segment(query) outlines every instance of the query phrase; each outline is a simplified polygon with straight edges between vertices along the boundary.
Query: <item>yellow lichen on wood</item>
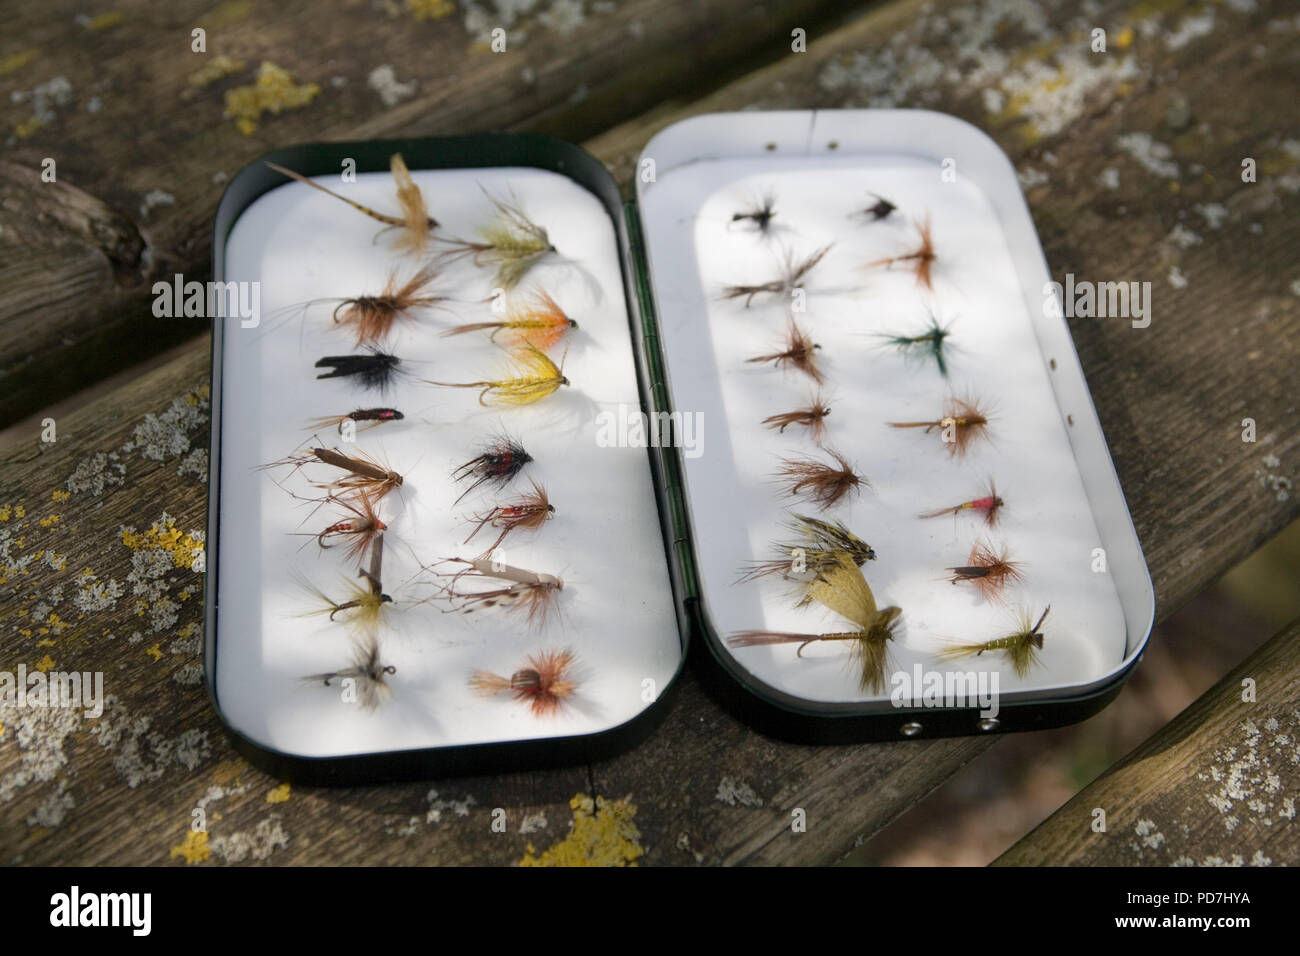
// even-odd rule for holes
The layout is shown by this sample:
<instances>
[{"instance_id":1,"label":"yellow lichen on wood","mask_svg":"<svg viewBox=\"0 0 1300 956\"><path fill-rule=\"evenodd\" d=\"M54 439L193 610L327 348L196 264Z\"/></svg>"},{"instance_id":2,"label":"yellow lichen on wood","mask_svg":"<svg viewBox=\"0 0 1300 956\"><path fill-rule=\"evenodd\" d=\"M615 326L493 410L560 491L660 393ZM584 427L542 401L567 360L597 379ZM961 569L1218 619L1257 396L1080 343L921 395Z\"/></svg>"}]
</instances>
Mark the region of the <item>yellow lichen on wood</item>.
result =
<instances>
[{"instance_id":1,"label":"yellow lichen on wood","mask_svg":"<svg viewBox=\"0 0 1300 956\"><path fill-rule=\"evenodd\" d=\"M633 821L637 809L628 799L612 800L600 796L594 799L579 792L570 802L573 813L572 829L568 836L537 856L531 844L527 847L526 855L519 861L519 866L631 866L645 853L639 842L640 834Z\"/></svg>"},{"instance_id":2,"label":"yellow lichen on wood","mask_svg":"<svg viewBox=\"0 0 1300 956\"><path fill-rule=\"evenodd\" d=\"M51 492L51 499L55 502L62 502L67 500L71 497L71 493L63 490L56 489Z\"/></svg>"},{"instance_id":3,"label":"yellow lichen on wood","mask_svg":"<svg viewBox=\"0 0 1300 956\"><path fill-rule=\"evenodd\" d=\"M160 644L156 643L145 651L149 655L156 661L161 660L164 655L160 648Z\"/></svg>"},{"instance_id":4,"label":"yellow lichen on wood","mask_svg":"<svg viewBox=\"0 0 1300 956\"><path fill-rule=\"evenodd\" d=\"M296 85L288 71L267 60L261 64L256 81L251 85L236 87L225 93L225 117L235 119L237 127L242 134L249 135L255 132L261 115L266 112L277 114L286 110L304 107L320 92L320 87L313 83Z\"/></svg>"},{"instance_id":5,"label":"yellow lichen on wood","mask_svg":"<svg viewBox=\"0 0 1300 956\"><path fill-rule=\"evenodd\" d=\"M1125 26L1119 32L1116 37L1114 45L1121 50L1127 49L1133 42L1135 38L1134 30L1131 27Z\"/></svg>"},{"instance_id":6,"label":"yellow lichen on wood","mask_svg":"<svg viewBox=\"0 0 1300 956\"><path fill-rule=\"evenodd\" d=\"M123 544L135 551L143 550L162 549L170 553L175 567L182 568L192 568L198 554L204 550L204 543L196 540L187 533L181 531L175 527L174 521L169 519L161 529L156 522L147 532L137 533L133 529L123 528L121 534Z\"/></svg>"},{"instance_id":7,"label":"yellow lichen on wood","mask_svg":"<svg viewBox=\"0 0 1300 956\"><path fill-rule=\"evenodd\" d=\"M36 59L39 51L35 48L30 48L10 55L0 59L0 77L17 71Z\"/></svg>"},{"instance_id":8,"label":"yellow lichen on wood","mask_svg":"<svg viewBox=\"0 0 1300 956\"><path fill-rule=\"evenodd\" d=\"M34 669L45 673L53 669L56 665L54 659L47 653L41 660L34 665Z\"/></svg>"},{"instance_id":9,"label":"yellow lichen on wood","mask_svg":"<svg viewBox=\"0 0 1300 956\"><path fill-rule=\"evenodd\" d=\"M268 791L265 798L267 803L276 804L287 802L290 798L291 785L287 782Z\"/></svg>"},{"instance_id":10,"label":"yellow lichen on wood","mask_svg":"<svg viewBox=\"0 0 1300 956\"><path fill-rule=\"evenodd\" d=\"M416 20L435 20L444 18L455 12L455 5L449 0L406 0L406 7Z\"/></svg>"},{"instance_id":11,"label":"yellow lichen on wood","mask_svg":"<svg viewBox=\"0 0 1300 956\"><path fill-rule=\"evenodd\" d=\"M182 857L187 864L203 862L209 859L211 852L206 831L200 831L190 830L183 841L178 845L171 848L169 858Z\"/></svg>"},{"instance_id":12,"label":"yellow lichen on wood","mask_svg":"<svg viewBox=\"0 0 1300 956\"><path fill-rule=\"evenodd\" d=\"M188 80L189 85L196 88L202 88L225 77L245 69L245 61L232 59L224 55L216 55L211 61L189 75Z\"/></svg>"},{"instance_id":13,"label":"yellow lichen on wood","mask_svg":"<svg viewBox=\"0 0 1300 956\"><path fill-rule=\"evenodd\" d=\"M96 15L87 25L87 29L94 31L98 31L110 28L120 23L124 20L124 14L119 11L112 11Z\"/></svg>"}]
</instances>

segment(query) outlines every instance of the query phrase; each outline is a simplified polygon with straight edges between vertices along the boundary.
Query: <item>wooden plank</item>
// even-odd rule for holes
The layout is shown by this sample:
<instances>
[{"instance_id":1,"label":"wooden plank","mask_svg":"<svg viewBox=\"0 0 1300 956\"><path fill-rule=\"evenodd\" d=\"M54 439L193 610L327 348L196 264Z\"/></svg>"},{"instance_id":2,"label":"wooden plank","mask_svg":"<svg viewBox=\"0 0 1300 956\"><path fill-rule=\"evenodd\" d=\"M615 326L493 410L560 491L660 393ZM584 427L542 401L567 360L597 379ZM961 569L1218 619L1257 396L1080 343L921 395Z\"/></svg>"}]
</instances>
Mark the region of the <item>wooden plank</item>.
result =
<instances>
[{"instance_id":1,"label":"wooden plank","mask_svg":"<svg viewBox=\"0 0 1300 956\"><path fill-rule=\"evenodd\" d=\"M153 318L150 291L154 281L180 273L201 281L210 277L212 215L227 178L266 150L292 142L447 134L532 127L579 139L670 97L708 85L786 47L792 26L814 27L840 15L828 0L679 0L631 0L619 4L544 2L517 16L520 5L454 4L449 0L389 0L333 4L325 16L317 3L184 2L160 10L143 0L128 0L93 22L59 5L30 5L10 15L0 47L0 137L6 144L0 167L0 372L8 385L0 395L1 427L147 355L203 333L202 321ZM230 90L252 85L264 60L285 69L294 84L320 88L305 106L262 115L249 136L223 115ZM483 40L497 25L506 30L506 50L495 54ZM191 29L206 29L206 53L192 52ZM54 183L41 180L46 159L54 160ZM394 72L386 81L371 74L386 67ZM221 63L243 64L222 76ZM417 10L439 15L419 20Z\"/></svg>"},{"instance_id":2,"label":"wooden plank","mask_svg":"<svg viewBox=\"0 0 1300 956\"><path fill-rule=\"evenodd\" d=\"M905 4L888 5L810 46L690 107L659 111L588 144L626 179L632 155L666 121L710 109L861 106L874 103L941 107L987 127L1021 170L1049 176L1028 193L1053 273L1107 279L1151 279L1159 291L1152 325L1142 331L1112 320L1070 322L1147 555L1163 615L1201 588L1297 513L1279 480L1293 477L1299 442L1292 390L1298 311L1279 257L1300 238L1287 177L1297 174L1274 117L1285 115L1285 53L1293 35L1268 26L1277 14L1265 3L1250 17L1216 8L1212 33L1167 47L1199 7L1179 6L1139 18L1117 3L1102 4L1096 17L1117 39L1130 24L1132 70L1094 76L1068 53L1088 35L1072 4L1050 4L1042 25L996 15L1002 4ZM614 808L579 830L647 863L827 862L898 815L991 742L991 738L818 748L780 744L758 736L715 708L689 674L655 738L627 755L586 769L353 791L296 791L286 805L265 802L276 784L229 754L198 687L175 681L192 677L198 647L179 631L200 618L193 599L179 600L193 578L173 570L168 588L137 616L131 562L143 560L121 540L120 524L146 530L166 508L182 531L203 528L203 489L190 472L176 474L189 453L156 416L204 383L203 358L195 352L69 419L70 435L29 463L36 439L13 454L0 474L0 503L23 504L27 514L0 523L11 563L51 546L70 555L62 572L33 557L0 602L5 660L35 663L47 652L60 666L123 671L120 708L97 735L88 723L31 737L10 726L0 740L0 860L20 852L28 862L160 862L184 839L194 804L213 786L227 788L209 812L211 862L221 862L255 843L275 861L512 862L564 839L578 793L629 798L641 836L631 837ZM84 566L125 588L113 607L94 611L52 639L26 624L61 584L69 601ZM50 497L80 467L77 488L88 487L101 451L109 483L116 463L128 468L124 482L58 502ZM1166 128L1173 70L1197 117L1194 132ZM1244 143L1259 155L1260 181L1246 186L1235 176ZM132 839L93 836L112 815L132 818ZM1163 158L1120 136L1145 132L1174 151ZM121 445L140 425L160 463ZM1238 422L1248 414L1260 424L1257 444L1241 443ZM1221 203L1227 217L1213 229L1196 206ZM987 111L984 88L1004 93L1003 110ZM491 832L492 807L505 810L507 833ZM791 832L791 812L805 810L807 833ZM1167 239L1180 222L1200 243ZM1182 290L1167 283L1173 264L1189 280ZM1032 83L1036 63L1065 67ZM443 803L474 798L464 817ZM1161 162L1178 162L1180 179L1163 176ZM164 602L164 596L181 605L174 623ZM156 643L162 660L137 659ZM194 423L187 440L199 444L203 426ZM49 740L62 740L63 766Z\"/></svg>"},{"instance_id":3,"label":"wooden plank","mask_svg":"<svg viewBox=\"0 0 1300 956\"><path fill-rule=\"evenodd\" d=\"M1295 822L1300 789L1300 620L1291 624L1175 718L998 858L993 865L1286 865L1300 857L1300 825ZM1250 681L1253 698L1244 701Z\"/></svg>"}]
</instances>

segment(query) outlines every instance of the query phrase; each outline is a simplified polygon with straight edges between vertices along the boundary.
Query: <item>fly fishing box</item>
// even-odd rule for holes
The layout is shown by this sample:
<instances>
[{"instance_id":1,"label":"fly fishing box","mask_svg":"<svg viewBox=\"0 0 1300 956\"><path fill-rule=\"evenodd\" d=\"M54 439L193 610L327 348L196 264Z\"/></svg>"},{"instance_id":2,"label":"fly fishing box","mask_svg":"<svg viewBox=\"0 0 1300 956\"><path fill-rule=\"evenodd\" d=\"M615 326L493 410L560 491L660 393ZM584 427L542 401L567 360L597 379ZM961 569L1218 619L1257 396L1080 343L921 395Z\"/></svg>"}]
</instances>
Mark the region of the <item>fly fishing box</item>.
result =
<instances>
[{"instance_id":1,"label":"fly fishing box","mask_svg":"<svg viewBox=\"0 0 1300 956\"><path fill-rule=\"evenodd\" d=\"M674 124L646 145L628 203L605 168L577 146L538 135L497 135L297 146L272 153L233 178L215 216L214 279L260 284L261 321L215 320L205 637L206 680L223 723L250 760L287 779L351 782L505 769L597 758L631 746L655 726L694 640L700 671L718 697L766 733L813 741L882 740L1045 728L1076 721L1104 707L1134 668L1153 623L1153 588L1013 166L984 133L942 113L868 110L707 115Z\"/></svg>"}]
</instances>

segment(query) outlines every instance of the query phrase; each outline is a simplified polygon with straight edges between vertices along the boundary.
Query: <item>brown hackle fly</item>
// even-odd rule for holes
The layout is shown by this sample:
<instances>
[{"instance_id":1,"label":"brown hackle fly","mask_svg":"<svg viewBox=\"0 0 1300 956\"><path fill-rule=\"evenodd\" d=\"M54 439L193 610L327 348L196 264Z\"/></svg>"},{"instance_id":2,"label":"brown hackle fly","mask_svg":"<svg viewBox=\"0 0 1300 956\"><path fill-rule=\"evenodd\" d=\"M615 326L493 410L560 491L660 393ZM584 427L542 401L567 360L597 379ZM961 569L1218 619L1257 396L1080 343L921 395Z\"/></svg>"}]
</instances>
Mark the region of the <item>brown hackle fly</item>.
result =
<instances>
[{"instance_id":1,"label":"brown hackle fly","mask_svg":"<svg viewBox=\"0 0 1300 956\"><path fill-rule=\"evenodd\" d=\"M859 492L862 487L869 484L866 478L856 473L853 467L844 456L834 449L826 448L825 453L831 458L831 464L811 457L783 457L775 478L786 485L786 494L793 497L806 499L816 504L823 510L833 505L851 492Z\"/></svg>"},{"instance_id":2,"label":"brown hackle fly","mask_svg":"<svg viewBox=\"0 0 1300 956\"><path fill-rule=\"evenodd\" d=\"M793 252L788 249L784 252L782 269L777 277L766 282L752 285L726 285L722 291L722 298L727 300L744 298L747 309L756 296L764 295L779 297L792 294L795 289L800 288L810 272L822 260L834 244L828 243L802 259L795 259Z\"/></svg>"},{"instance_id":3,"label":"brown hackle fly","mask_svg":"<svg viewBox=\"0 0 1300 956\"><path fill-rule=\"evenodd\" d=\"M461 566L459 570L452 572L439 572L439 577L449 579L440 585L440 596L448 602L447 610L471 613L482 608L501 607L522 615L530 626L541 627L558 611L558 596L565 585L559 576L504 564L489 553L473 559L451 558L442 562ZM474 582L489 585L482 589L475 589Z\"/></svg>"},{"instance_id":4,"label":"brown hackle fly","mask_svg":"<svg viewBox=\"0 0 1300 956\"><path fill-rule=\"evenodd\" d=\"M474 517L475 529L463 543L468 543L486 526L499 530L499 535L485 552L492 552L515 530L536 531L555 515L555 506L551 504L544 488L536 482L530 480L532 490L523 494L520 498L507 504L496 506L486 513Z\"/></svg>"},{"instance_id":5,"label":"brown hackle fly","mask_svg":"<svg viewBox=\"0 0 1300 956\"><path fill-rule=\"evenodd\" d=\"M885 267L890 268L897 264L908 264L912 269L918 283L932 290L932 270L937 258L934 248L931 225L928 216L925 220L913 222L918 234L918 245L910 251L891 257L876 260L868 264L867 268Z\"/></svg>"},{"instance_id":6,"label":"brown hackle fly","mask_svg":"<svg viewBox=\"0 0 1300 956\"><path fill-rule=\"evenodd\" d=\"M487 671L475 670L468 681L475 692L485 695L511 694L516 701L527 703L534 716L545 717L557 713L565 702L575 693L577 686L572 674L576 661L576 654L570 649L544 651L527 657L524 666L507 678Z\"/></svg>"},{"instance_id":7,"label":"brown hackle fly","mask_svg":"<svg viewBox=\"0 0 1300 956\"><path fill-rule=\"evenodd\" d=\"M748 364L770 363L775 367L783 369L793 368L807 375L819 385L823 383L823 374L817 366L816 352L822 347L813 342L810 336L800 328L792 317L788 324L786 340L782 351L753 357L747 360Z\"/></svg>"},{"instance_id":8,"label":"brown hackle fly","mask_svg":"<svg viewBox=\"0 0 1300 956\"><path fill-rule=\"evenodd\" d=\"M972 443L979 438L987 439L990 419L986 411L972 398L949 397L945 402L942 417L936 420L899 422L888 422L891 428L923 428L927 434L937 429L951 457L961 457L966 453Z\"/></svg>"},{"instance_id":9,"label":"brown hackle fly","mask_svg":"<svg viewBox=\"0 0 1300 956\"><path fill-rule=\"evenodd\" d=\"M1023 580L1023 563L1010 560L1009 548L1004 547L998 552L987 542L981 540L975 542L969 555L967 565L947 568L952 575L950 579L952 583L970 582L986 600L1002 601L1005 589L1010 583L1017 583Z\"/></svg>"},{"instance_id":10,"label":"brown hackle fly","mask_svg":"<svg viewBox=\"0 0 1300 956\"><path fill-rule=\"evenodd\" d=\"M787 427L798 426L807 430L809 437L819 444L823 441L826 431L826 419L831 412L831 408L823 400L819 393L811 398L808 405L789 412L775 414L764 419L761 423L783 434Z\"/></svg>"}]
</instances>

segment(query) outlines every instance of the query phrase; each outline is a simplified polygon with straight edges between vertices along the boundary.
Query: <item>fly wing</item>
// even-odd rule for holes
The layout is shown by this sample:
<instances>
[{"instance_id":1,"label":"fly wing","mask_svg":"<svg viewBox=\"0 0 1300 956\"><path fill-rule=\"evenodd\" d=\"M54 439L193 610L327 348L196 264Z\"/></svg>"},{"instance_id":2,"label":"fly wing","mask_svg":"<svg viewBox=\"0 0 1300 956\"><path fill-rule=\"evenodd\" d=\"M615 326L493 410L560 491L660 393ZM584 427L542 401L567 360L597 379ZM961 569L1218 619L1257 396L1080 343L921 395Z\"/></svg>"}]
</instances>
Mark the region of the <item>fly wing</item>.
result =
<instances>
[{"instance_id":1,"label":"fly wing","mask_svg":"<svg viewBox=\"0 0 1300 956\"><path fill-rule=\"evenodd\" d=\"M836 565L813 582L808 588L807 597L841 615L863 630L869 629L877 614L876 602L870 588L861 572L849 556L842 554L837 556Z\"/></svg>"}]
</instances>

